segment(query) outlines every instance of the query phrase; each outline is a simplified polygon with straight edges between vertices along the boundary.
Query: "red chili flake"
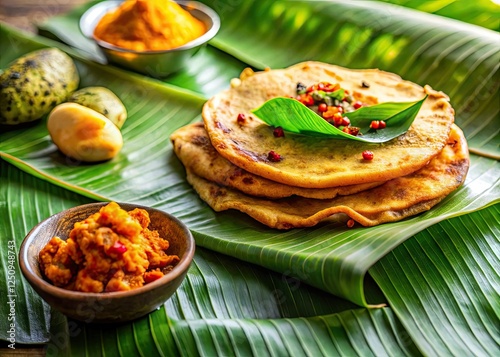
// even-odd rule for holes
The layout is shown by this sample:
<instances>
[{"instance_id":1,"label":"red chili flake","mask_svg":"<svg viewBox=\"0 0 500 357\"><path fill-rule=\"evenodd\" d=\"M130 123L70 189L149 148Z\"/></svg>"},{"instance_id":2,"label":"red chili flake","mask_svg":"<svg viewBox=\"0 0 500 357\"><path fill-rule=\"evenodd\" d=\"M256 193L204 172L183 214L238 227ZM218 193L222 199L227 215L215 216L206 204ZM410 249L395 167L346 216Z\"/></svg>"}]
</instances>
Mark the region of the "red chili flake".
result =
<instances>
[{"instance_id":1,"label":"red chili flake","mask_svg":"<svg viewBox=\"0 0 500 357\"><path fill-rule=\"evenodd\" d=\"M334 126L338 127L342 125L344 119L340 113L336 113L333 117L334 122Z\"/></svg>"},{"instance_id":2,"label":"red chili flake","mask_svg":"<svg viewBox=\"0 0 500 357\"><path fill-rule=\"evenodd\" d=\"M324 85L324 89L322 89L326 92L332 92L336 90L340 89L340 85L337 83L338 84L326 83Z\"/></svg>"},{"instance_id":3,"label":"red chili flake","mask_svg":"<svg viewBox=\"0 0 500 357\"><path fill-rule=\"evenodd\" d=\"M127 251L127 247L122 243L118 241L116 241L108 250L108 254L116 254L121 255Z\"/></svg>"},{"instance_id":4,"label":"red chili flake","mask_svg":"<svg viewBox=\"0 0 500 357\"><path fill-rule=\"evenodd\" d=\"M272 162L278 162L282 160L281 156L277 153L275 151L271 150L268 154L268 160Z\"/></svg>"},{"instance_id":5,"label":"red chili flake","mask_svg":"<svg viewBox=\"0 0 500 357\"><path fill-rule=\"evenodd\" d=\"M246 120L245 114L240 113L239 115L238 113L237 120L238 124L244 124Z\"/></svg>"},{"instance_id":6,"label":"red chili flake","mask_svg":"<svg viewBox=\"0 0 500 357\"><path fill-rule=\"evenodd\" d=\"M318 112L326 112L328 108L327 104L325 103L320 103L318 106Z\"/></svg>"},{"instance_id":7,"label":"red chili flake","mask_svg":"<svg viewBox=\"0 0 500 357\"><path fill-rule=\"evenodd\" d=\"M363 159L368 160L373 160L374 156L373 152L368 150L366 150L362 152L362 155Z\"/></svg>"},{"instance_id":8,"label":"red chili flake","mask_svg":"<svg viewBox=\"0 0 500 357\"><path fill-rule=\"evenodd\" d=\"M301 103L307 106L311 106L314 105L314 100L312 96L308 94L300 94L297 98Z\"/></svg>"},{"instance_id":9,"label":"red chili flake","mask_svg":"<svg viewBox=\"0 0 500 357\"><path fill-rule=\"evenodd\" d=\"M345 126L342 131L351 135L356 136L359 134L360 129L358 127L350 126Z\"/></svg>"},{"instance_id":10,"label":"red chili flake","mask_svg":"<svg viewBox=\"0 0 500 357\"><path fill-rule=\"evenodd\" d=\"M376 120L372 121L370 124L370 128L375 130L379 129L380 125L380 121Z\"/></svg>"},{"instance_id":11,"label":"red chili flake","mask_svg":"<svg viewBox=\"0 0 500 357\"><path fill-rule=\"evenodd\" d=\"M344 126L349 126L350 124L350 119L346 117L344 117L343 116L341 125Z\"/></svg>"},{"instance_id":12,"label":"red chili flake","mask_svg":"<svg viewBox=\"0 0 500 357\"><path fill-rule=\"evenodd\" d=\"M284 137L285 135L284 131L282 127L276 127L273 131L274 138L275 137Z\"/></svg>"},{"instance_id":13,"label":"red chili flake","mask_svg":"<svg viewBox=\"0 0 500 357\"><path fill-rule=\"evenodd\" d=\"M379 129L383 129L387 126L386 125L385 121L379 121Z\"/></svg>"},{"instance_id":14,"label":"red chili flake","mask_svg":"<svg viewBox=\"0 0 500 357\"><path fill-rule=\"evenodd\" d=\"M353 105L354 109L358 109L362 107L363 105L364 104L359 101L357 101L353 103Z\"/></svg>"},{"instance_id":15,"label":"red chili flake","mask_svg":"<svg viewBox=\"0 0 500 357\"><path fill-rule=\"evenodd\" d=\"M349 219L347 222L347 226L348 228L352 228L354 226L355 222L353 219Z\"/></svg>"}]
</instances>

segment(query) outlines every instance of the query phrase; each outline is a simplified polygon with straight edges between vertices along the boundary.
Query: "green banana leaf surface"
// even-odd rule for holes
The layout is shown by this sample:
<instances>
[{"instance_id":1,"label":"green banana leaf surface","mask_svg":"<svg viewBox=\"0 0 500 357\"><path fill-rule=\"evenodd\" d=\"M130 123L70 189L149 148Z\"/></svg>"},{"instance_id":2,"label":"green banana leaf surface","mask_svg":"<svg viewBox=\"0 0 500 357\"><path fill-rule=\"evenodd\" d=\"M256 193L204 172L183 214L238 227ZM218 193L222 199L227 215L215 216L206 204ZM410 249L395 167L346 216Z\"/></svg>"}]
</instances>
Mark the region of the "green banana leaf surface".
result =
<instances>
[{"instance_id":1,"label":"green banana leaf surface","mask_svg":"<svg viewBox=\"0 0 500 357\"><path fill-rule=\"evenodd\" d=\"M197 242L202 246L252 262L280 272L293 268L313 285L364 306L368 305L363 292L363 280L367 270L384 255L417 231L445 218L486 206L499 197L499 186L487 177L498 177L497 161L474 160L466 184L447 198L433 210L417 217L393 224L375 227L350 229L329 224L307 229L297 229L278 234L275 230L268 229L241 214L230 212L216 214L199 199L186 182L182 168L172 151L168 137L176 128L199 119L203 98L188 92L160 85L147 79L81 59L76 62L83 79L80 86L105 85L116 93L128 106L129 117L122 131L126 145L115 159L99 165L89 165L68 161L51 142L43 121L29 128L13 129L5 133L6 139L0 145L0 150L6 160L36 175L95 199L136 202L161 208L181 218L197 236ZM489 188L483 191L472 191L469 186L477 186L479 181ZM14 58L23 53L12 53Z\"/></svg>"},{"instance_id":2,"label":"green banana leaf surface","mask_svg":"<svg viewBox=\"0 0 500 357\"><path fill-rule=\"evenodd\" d=\"M432 334L436 331L447 333L452 327L461 335L464 344L472 345L477 355L488 355L488 351L476 349L476 344L489 344L495 352L495 334L484 334L495 325L481 325L481 317L487 321L498 317L499 306L495 299L495 277L499 268L494 249L498 244L499 232L485 225L485 219L499 219L499 206L495 205L487 209L440 223L416 236L396 249L374 266L370 272L391 297L391 308L373 309L359 308L351 303L307 286L291 273L278 274L199 247L187 279L172 298L159 310L133 323L115 327L90 326L71 320L49 309L36 295L16 270L17 295L16 322L21 327L16 337L21 342L30 343L48 341L47 356L147 355L213 355L225 351L227 355L256 355L303 355L313 352L317 355L422 355L422 351L450 354ZM1 226L1 238L15 239L17 248L30 228L45 217L78 204L88 203L88 199L30 175L0 160L0 196L5 204L1 209L2 217L10 217L9 225ZM429 306L419 303L435 299L434 289L449 291L448 295L440 295L440 299L454 298L453 294L463 295L462 291L469 291L469 302L462 301L462 309L473 315L475 332L483 332L483 339L471 338L466 316L461 316L446 302ZM421 260L420 266L395 280L383 275L414 269L407 261ZM457 235L457 231L467 232L472 227L487 239L479 241L470 234ZM401 310L406 330L392 310ZM446 324L446 319L464 319L464 324ZM436 273L448 279L447 285L436 279ZM436 313L436 307L448 317L442 321ZM442 232L451 225L449 237ZM421 337L422 331L426 332L428 340ZM433 260L441 263L436 270ZM427 254L413 254L425 249ZM407 246L414 241L417 248Z\"/></svg>"},{"instance_id":3,"label":"green banana leaf surface","mask_svg":"<svg viewBox=\"0 0 500 357\"><path fill-rule=\"evenodd\" d=\"M479 0L472 2L457 0L422 1L420 0L381 0L384 2L402 6L450 18L477 25L496 31L500 31L500 13L498 10L498 1L486 0Z\"/></svg>"},{"instance_id":4,"label":"green banana leaf surface","mask_svg":"<svg viewBox=\"0 0 500 357\"><path fill-rule=\"evenodd\" d=\"M400 7L374 2L237 2L229 1L204 1L220 13L223 27L215 39L192 59L190 68L160 81L102 64L102 58L78 30L78 20L88 5L41 25L41 33L68 43L72 48L38 37L33 38L1 25L0 41L3 45L0 68L24 53L46 46L60 46L74 57L82 78L81 86L102 85L111 88L124 102L130 115L122 131L126 145L118 157L100 165L86 165L63 158L48 138L44 120L28 127L0 132L1 179L0 194L2 225L2 263L5 268L8 248L3 241L15 240L17 248L30 228L51 214L93 200L127 201L158 207L179 217L194 233L199 249L186 280L174 297L159 310L133 323L111 328L91 328L50 311L16 271L18 298L16 322L19 343L49 342L48 355L112 355L134 351L136 355L249 355L253 354L276 355L495 355L499 350L499 260L499 166L498 33ZM186 183L184 170L172 151L168 136L177 128L199 119L205 98L227 87L243 68L283 67L309 58L352 67L378 67L446 92L455 106L457 122L464 130L473 153L466 183L429 212L404 221L371 228L349 229L333 224L284 232L271 230L236 212L215 213L203 203ZM0 338L7 339L7 325L1 322ZM7 306L1 306L0 313L8 313ZM1 293L9 290L6 282Z\"/></svg>"}]
</instances>

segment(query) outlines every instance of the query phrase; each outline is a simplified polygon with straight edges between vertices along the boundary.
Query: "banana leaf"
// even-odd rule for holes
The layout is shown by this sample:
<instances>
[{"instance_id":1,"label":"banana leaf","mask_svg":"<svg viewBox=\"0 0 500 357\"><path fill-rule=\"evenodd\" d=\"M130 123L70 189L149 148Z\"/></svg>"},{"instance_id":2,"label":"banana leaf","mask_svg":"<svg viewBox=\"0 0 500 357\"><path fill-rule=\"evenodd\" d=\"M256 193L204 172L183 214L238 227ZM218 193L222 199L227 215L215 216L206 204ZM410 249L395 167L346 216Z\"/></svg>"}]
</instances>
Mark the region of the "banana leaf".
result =
<instances>
[{"instance_id":1,"label":"banana leaf","mask_svg":"<svg viewBox=\"0 0 500 357\"><path fill-rule=\"evenodd\" d=\"M470 356L479 356L496 355L500 350L500 330L498 329L500 316L499 282L500 262L500 204L486 209L432 226L390 253L370 270L370 274L382 289L396 314L401 320L419 346L424 355L449 356L465 355ZM482 240L470 239L475 232L481 232ZM439 345L432 342L441 339Z\"/></svg>"},{"instance_id":2,"label":"banana leaf","mask_svg":"<svg viewBox=\"0 0 500 357\"><path fill-rule=\"evenodd\" d=\"M67 208L93 201L70 191L56 187L47 181L40 180L19 170L0 159L0 239L2 253L0 257L0 264L3 268L0 272L0 289L2 293L2 303L0 307L0 316L5 317L1 319L0 325L1 327L0 338L6 340L8 336L7 332L11 321L9 320L10 306L6 304L10 285L8 277L10 272L7 268L9 255L8 243L13 241L16 251L14 278L15 292L15 304L16 342L21 343L38 343L48 341L50 324L50 307L44 303L22 276L17 261L17 253L24 237L38 222L50 216Z\"/></svg>"},{"instance_id":3,"label":"banana leaf","mask_svg":"<svg viewBox=\"0 0 500 357\"><path fill-rule=\"evenodd\" d=\"M499 174L498 162L484 157L473 155L471 169L466 185L430 212L410 220L373 229L346 230L332 225L284 233L271 232L241 215L230 212L215 215L196 197L185 183L182 168L173 156L167 142L160 146L160 135L167 138L173 127L168 128L157 136L147 148L139 147L139 137L135 148L132 144L123 161L113 166L91 168L72 162L66 162L51 148L42 122L22 132L15 130L0 134L0 152L5 159L27 171L53 183L96 199L126 198L131 201L153 205L174 213L187 223L195 234L198 244L266 267L312 284L362 305L367 304L364 294L371 295L367 285L363 285L367 270L386 254L399 245L418 231L435 224L441 228L441 220L457 215L461 215L498 202L499 196L498 180ZM301 31L301 14L314 14L313 19L318 18L326 22L320 15L331 16L333 12L329 3L315 3L295 2L291 3L275 2L277 8L267 8L272 2L255 2L252 6L220 1L213 3L219 7L225 5L222 9L223 31L211 44L261 69L266 64L265 59L276 63L301 60L304 53L309 53L311 58L318 59L322 48L317 45L321 36L316 36L317 42L310 42L310 33ZM131 110L133 114L127 123L131 127L128 138L133 142L135 128L147 126L146 119L141 123L141 117L154 109L155 102L164 101L172 107L151 115L150 121L163 129L166 124L176 126L198 119L194 110L183 112L186 107L174 105L179 101L199 108L203 101L202 97L117 70L92 64L78 56L79 69L84 71L86 83L104 83L132 102L132 109L143 104L144 112ZM475 149L480 153L486 152L490 156L497 155L498 130L493 117L499 113L494 100L496 80L498 73L495 61L496 55L487 36L481 30L479 35L469 42L468 36L456 45L462 50L457 57L454 47L443 53L437 62L451 61L452 66L444 66L448 73L466 68L471 69L465 76L471 84L455 81L457 86L450 86L457 93L464 89L472 90L475 83L473 73L487 74L478 81L490 90L485 93L491 95L485 104L479 100L473 103L473 113L464 112L465 123L475 128L467 133L472 139L480 133L490 138L486 146L478 139ZM418 16L411 16L406 12L406 19L416 26L405 26L390 16L374 17L378 20L364 25L376 27L376 32L365 32L365 48L371 48L372 54L364 59L367 66L375 62L376 57L383 57L387 48L395 37L388 37L391 33L412 35L422 20L422 34L426 34L418 45L420 59L436 58L436 53L426 52L436 45L435 33L429 30L429 23ZM418 344L419 351L429 351L429 345L435 350L439 350L438 345L448 342L445 335L427 335L421 341L419 331L426 319L418 319L412 324L415 314L425 314L419 308L421 304L420 300L410 298L403 301L409 312L405 315L403 309L398 310L398 319L403 317L409 321L403 321L407 335L397 338L398 345L408 346L408 341ZM118 341L118 350L145 351L140 345L136 327L125 326L117 332L101 333L101 340L90 331L90 341L104 341L101 345L93 346L103 351L113 344L113 335ZM0 58L2 67L13 57L38 46L56 44L37 40L24 40L23 36L6 29L2 34L2 44L6 38L12 45L10 54ZM340 39L353 34L360 36L364 33L349 25L349 21L356 24L355 12L365 10L367 14L370 9L361 7L356 2L349 12L342 12L342 20L331 28L341 29ZM190 325L190 331L196 331L192 340L205 342L208 338L217 339L222 328L213 320L206 320L206 328L200 323ZM401 65L412 58L413 41L399 42L399 62L385 61L397 72ZM155 154L141 157L152 157L152 161L163 155L167 157L168 170L149 163L145 169L137 168L137 157L149 150ZM488 285L481 285L478 292L468 292L475 306L494 321L498 319L498 308L491 309L476 302ZM138 170L152 173L151 177L159 177L163 186L146 186L142 192L137 184L144 184L137 175ZM461 325L454 324L457 311L452 303L443 305L449 324L443 323L442 328L446 330ZM249 32L257 17L267 19L272 15L272 21L260 21L260 26L251 30L259 43L247 47L244 34ZM485 239L485 230L465 231L465 235L470 236L471 241L485 241L487 246L492 247L495 241ZM448 23L438 21L445 33L436 43L447 38L450 43L457 38L450 35L455 28ZM363 59L354 56L358 46L346 46L342 51L355 64L356 57L361 67ZM473 59L472 66L461 65L470 53L482 49L486 50ZM496 338L494 325L486 324L479 334ZM290 48L289 58L280 57L276 50L282 43ZM280 327L274 336L280 336L282 340L297 339L280 328L285 324L279 323ZM473 255L479 265L490 264L494 256L482 257ZM250 344L268 347L268 343L251 334ZM417 296L434 291L422 284L417 286ZM325 35L319 29L317 21L309 25L313 34ZM433 71L430 65L427 77L431 72L433 77L445 82L438 71ZM288 351L299 351L292 342L283 342ZM488 276L493 282L494 289L498 290L498 275ZM473 331L477 326L464 322L463 330ZM269 36L262 35L270 25L277 30ZM88 346L86 340L76 339L75 345L82 347ZM478 114L488 114L486 122L475 120ZM370 349L377 355L377 344L369 340ZM373 13L380 16L381 7L375 3ZM389 280L392 284L392 276L377 282L381 287ZM238 321L245 335L249 335L249 328ZM301 320L292 322L290 332L296 328ZM413 259L419 260L418 252L411 251ZM495 221L489 220L485 227L494 227ZM288 43L276 34L287 34ZM381 302L378 296L370 297L372 302ZM359 354L369 354L367 350L354 350ZM470 335L464 336L472 341L478 337ZM461 254L466 257L467 249L460 249ZM151 332L152 338L156 341L157 332ZM300 346L308 346L307 342L300 340ZM121 88L124 83L130 84L130 88ZM113 178L118 178L118 184L115 188ZM53 162L63 163L62 169ZM412 67L411 62L406 67L408 72ZM269 348L271 352L285 350ZM335 6L349 6L336 2ZM482 277L482 270L474 272ZM421 278L427 282L432 276ZM490 212L491 207L479 212ZM188 113L187 117L180 118L183 113ZM292 36L303 41L291 40ZM343 321L342 326L352 325ZM162 328L163 336L169 335ZM485 107L489 102L493 109ZM139 336L147 338L147 332ZM263 347L251 351L263 351ZM275 57L268 55L274 50ZM360 16L366 20L371 17ZM239 37L241 42L233 41ZM344 45L350 41L338 43ZM249 21L241 21L242 17ZM48 152L51 157L46 159Z\"/></svg>"},{"instance_id":4,"label":"banana leaf","mask_svg":"<svg viewBox=\"0 0 500 357\"><path fill-rule=\"evenodd\" d=\"M114 330L101 329L90 337L87 327L61 319L57 327L65 331L70 323L85 332L70 339L65 346L73 347L75 355L99 355L101 350L120 349L123 341L135 341L128 348L154 355L167 351L173 344L180 355L307 355L311 356L380 355L438 356L456 355L493 356L498 354L500 304L498 300L498 285L499 258L497 246L499 236L498 227L491 229L483 219L499 219L499 204L484 210L442 222L419 234L390 253L371 269L370 273L390 299L391 308L373 309L351 309L334 314L311 317L276 319L183 319L170 314L169 303L165 305L166 314L154 313L149 319L126 329ZM467 232L473 225L487 238L478 240L469 234L455 234L459 231ZM167 324L170 332L161 334L163 340L152 340ZM444 228L453 233L442 239ZM402 331L396 315L402 317L401 323L406 329ZM52 341L47 351L57 350ZM56 353L48 355L65 355Z\"/></svg>"},{"instance_id":5,"label":"banana leaf","mask_svg":"<svg viewBox=\"0 0 500 357\"><path fill-rule=\"evenodd\" d=\"M99 165L85 165L65 161L51 142L43 122L28 129L9 131L0 145L0 153L8 161L36 175L95 199L137 202L161 208L183 219L196 235L198 244L280 272L293 269L298 276L316 286L364 306L368 305L363 292L363 281L367 270L384 255L417 231L446 218L483 207L499 199L500 189L496 180L488 180L483 192L470 190L487 177L498 177L499 168L495 161L473 157L473 163L467 183L432 211L410 220L368 229L364 228L350 229L329 225L308 229L299 229L277 235L275 231L266 229L245 216L234 212L224 212L216 215L200 201L186 183L183 170L172 152L168 137L173 130L198 118L203 99L188 93L157 85L146 78L80 59L76 63L83 74L81 85L105 85L118 94L127 105L130 116L122 130L126 144L118 158ZM22 54L13 48L1 59L7 63L9 54L14 58ZM5 36L15 36L15 33L5 32ZM141 172L151 172L155 174L144 176ZM366 257L360 261L360 253ZM257 230L259 239L254 238ZM366 236L374 237L367 241Z\"/></svg>"},{"instance_id":6,"label":"banana leaf","mask_svg":"<svg viewBox=\"0 0 500 357\"><path fill-rule=\"evenodd\" d=\"M410 0L382 0L380 1L415 9L426 12L459 20L487 28L496 31L500 31L500 4L492 0L477 0L473 2L466 2L459 0L438 0L432 1Z\"/></svg>"},{"instance_id":7,"label":"banana leaf","mask_svg":"<svg viewBox=\"0 0 500 357\"><path fill-rule=\"evenodd\" d=\"M294 277L269 271L199 247L187 278L178 291L161 309L135 322L119 326L93 326L70 320L56 312L51 312L16 270L16 321L18 325L17 342L34 343L50 340L46 348L47 356L156 355L340 355L406 355L410 356L459 354L462 350L477 355L495 355L495 328L499 313L499 306L495 291L498 287L498 250L491 249L498 245L499 231L488 226L484 220L498 220L500 215L497 204L485 210L440 223L421 233L397 248L369 271L390 299L391 307L379 309L361 309L351 303L307 286ZM40 220L63 209L88 202L89 199L36 178L0 160L0 187L1 217L8 217L9 223L0 227L2 240L15 238L18 248L25 233ZM436 344L435 333L447 334L450 328L462 339L458 347L447 347L446 338ZM461 307L451 303L455 294L462 297ZM469 233L471 226L481 232L479 240ZM465 320L453 325L445 322L454 319ZM0 308L1 316L8 316L3 304ZM1 331L6 331L5 320L0 321ZM474 331L481 338L475 339L469 335ZM449 289L436 296L435 291L443 291L443 285ZM394 311L405 317L400 322ZM451 233L443 235L444 228ZM444 285L437 277L447 281ZM494 331L489 335L483 331Z\"/></svg>"},{"instance_id":8,"label":"banana leaf","mask_svg":"<svg viewBox=\"0 0 500 357\"><path fill-rule=\"evenodd\" d=\"M293 276L278 274L251 264L246 263L198 247L194 261L184 282L172 298L159 310L131 324L119 326L97 327L66 319L58 313L50 311L16 269L16 289L18 297L16 304L17 343L50 342L47 348L47 355L101 355L105 352L116 356L112 351L140 351L144 354L158 355L162 352L189 355L199 354L212 355L213 351L224 349L244 350L261 349L268 343L275 344L266 348L283 354L292 340L287 338L264 341L265 332L284 336L292 329L308 331L313 339L305 339L302 347L309 350L332 351L336 354L350 354L357 350L370 351L370 344L406 354L415 354L415 345L398 343L407 335L389 308L378 311L360 308L349 302L308 286ZM88 198L50 184L24 172L0 159L0 178L1 216L10 219L2 228L0 237L14 240L18 249L24 236L36 223L52 214L75 205L90 202ZM2 304L0 311L3 317L8 315L8 307ZM210 332L227 336L223 339L210 338ZM6 271L0 271L2 286L6 284ZM8 331L6 320L1 319L1 331ZM6 264L6 254L1 254L2 264ZM354 344L347 336L356 336ZM358 329L363 324L364 330Z\"/></svg>"},{"instance_id":9,"label":"banana leaf","mask_svg":"<svg viewBox=\"0 0 500 357\"><path fill-rule=\"evenodd\" d=\"M66 343L50 343L47 347L47 356L97 356L104 355L103 351L110 355L140 355L157 356L168 355L191 356L252 356L256 355L269 356L320 356L373 355L375 350L377 354L417 356L421 355L408 336L394 317L389 308L371 310L367 309L351 310L336 314L303 318L265 319L220 319L174 320L165 313L156 313L145 320L112 331L97 327L92 330L75 323L72 327L81 333ZM160 334L164 328L169 328L169 339L155 340L153 336ZM71 322L62 320L59 327L63 332Z\"/></svg>"},{"instance_id":10,"label":"banana leaf","mask_svg":"<svg viewBox=\"0 0 500 357\"><path fill-rule=\"evenodd\" d=\"M76 62L82 77L81 86L104 85L111 89L126 103L129 116L122 130L125 145L119 156L112 160L98 165L89 165L70 161L61 154L50 140L43 120L31 127L11 130L1 136L0 153L4 159L34 175L94 199L132 202L158 207L177 216L185 222L196 236L199 245L281 272L292 270L297 276L315 286L364 306L377 303L372 301L367 302L362 289L366 270L384 255L416 232L443 219L475 210L488 205L500 198L500 186L497 181L500 169L496 161L475 157L465 185L451 195L433 210L410 220L371 228L350 229L329 224L307 229L297 229L278 234L243 215L235 212L224 212L216 214L201 201L186 182L183 169L173 153L168 137L176 128L198 119L204 99L194 94L158 84L145 78L76 57ZM11 48L2 59L3 63L22 54ZM4 31L4 36L17 36L14 32ZM471 190L483 182L481 190ZM40 45L37 41L33 41L33 48Z\"/></svg>"}]
</instances>

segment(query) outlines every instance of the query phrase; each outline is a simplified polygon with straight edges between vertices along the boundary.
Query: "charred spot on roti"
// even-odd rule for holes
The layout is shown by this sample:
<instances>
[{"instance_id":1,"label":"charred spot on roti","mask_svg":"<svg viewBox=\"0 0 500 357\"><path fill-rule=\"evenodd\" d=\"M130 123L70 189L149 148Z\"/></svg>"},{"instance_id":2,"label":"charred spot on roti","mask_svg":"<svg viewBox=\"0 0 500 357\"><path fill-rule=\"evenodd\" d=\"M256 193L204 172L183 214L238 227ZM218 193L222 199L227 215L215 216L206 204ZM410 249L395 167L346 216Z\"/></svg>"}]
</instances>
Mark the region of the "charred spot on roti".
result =
<instances>
[{"instance_id":1,"label":"charred spot on roti","mask_svg":"<svg viewBox=\"0 0 500 357\"><path fill-rule=\"evenodd\" d=\"M399 200L403 200L407 197L408 193L408 191L406 188L402 187L398 188L394 191L394 197Z\"/></svg>"},{"instance_id":2,"label":"charred spot on roti","mask_svg":"<svg viewBox=\"0 0 500 357\"><path fill-rule=\"evenodd\" d=\"M221 188L217 186L214 186L210 188L210 196L214 198L217 198L226 196L226 192Z\"/></svg>"},{"instance_id":3,"label":"charred spot on roti","mask_svg":"<svg viewBox=\"0 0 500 357\"><path fill-rule=\"evenodd\" d=\"M352 95L355 100L360 101L361 101L367 105L373 105L378 104L378 98L374 96L370 95L367 95L363 93L361 93L357 91L353 91Z\"/></svg>"},{"instance_id":4,"label":"charred spot on roti","mask_svg":"<svg viewBox=\"0 0 500 357\"><path fill-rule=\"evenodd\" d=\"M443 98L439 98L441 99L438 99L432 108L432 110L439 111L445 110L446 109L451 108L451 106L449 102L445 99Z\"/></svg>"},{"instance_id":5,"label":"charred spot on roti","mask_svg":"<svg viewBox=\"0 0 500 357\"><path fill-rule=\"evenodd\" d=\"M343 81L343 78L339 76L334 72L330 70L326 69L324 71L328 76L333 78L340 82Z\"/></svg>"},{"instance_id":6,"label":"charred spot on roti","mask_svg":"<svg viewBox=\"0 0 500 357\"><path fill-rule=\"evenodd\" d=\"M243 181L243 183L247 185L250 185L254 184L254 181L252 177L244 177L242 181Z\"/></svg>"},{"instance_id":7,"label":"charred spot on roti","mask_svg":"<svg viewBox=\"0 0 500 357\"><path fill-rule=\"evenodd\" d=\"M203 147L211 145L211 144L210 140L206 137L202 136L194 136L192 140L192 143L199 146Z\"/></svg>"},{"instance_id":8,"label":"charred spot on roti","mask_svg":"<svg viewBox=\"0 0 500 357\"><path fill-rule=\"evenodd\" d=\"M226 134L231 132L231 130L229 128L219 121L216 121L216 127L221 130L222 130L223 133L227 133Z\"/></svg>"},{"instance_id":9,"label":"charred spot on roti","mask_svg":"<svg viewBox=\"0 0 500 357\"><path fill-rule=\"evenodd\" d=\"M232 144L234 150L238 151L240 153L241 157L245 158L248 161L261 161L265 160L265 156L261 154L248 150L247 150L242 146L237 143Z\"/></svg>"},{"instance_id":10,"label":"charred spot on roti","mask_svg":"<svg viewBox=\"0 0 500 357\"><path fill-rule=\"evenodd\" d=\"M456 177L458 181L462 181L468 171L469 161L468 159L460 159L462 160L455 161L451 163L450 162L450 166L448 166L446 170L449 175L452 176Z\"/></svg>"},{"instance_id":11,"label":"charred spot on roti","mask_svg":"<svg viewBox=\"0 0 500 357\"><path fill-rule=\"evenodd\" d=\"M244 174L242 169L239 168L235 168L232 172L232 173L229 177L230 180L234 180L243 175Z\"/></svg>"}]
</instances>

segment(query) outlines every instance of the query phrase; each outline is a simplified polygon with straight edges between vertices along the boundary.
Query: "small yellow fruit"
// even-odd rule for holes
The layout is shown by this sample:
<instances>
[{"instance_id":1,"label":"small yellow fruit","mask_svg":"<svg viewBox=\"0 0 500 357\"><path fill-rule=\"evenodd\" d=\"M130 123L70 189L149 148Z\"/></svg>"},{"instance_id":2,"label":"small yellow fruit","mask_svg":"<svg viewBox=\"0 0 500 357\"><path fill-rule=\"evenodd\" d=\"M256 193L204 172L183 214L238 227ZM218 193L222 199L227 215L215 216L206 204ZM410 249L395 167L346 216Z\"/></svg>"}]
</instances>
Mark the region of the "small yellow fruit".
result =
<instances>
[{"instance_id":1,"label":"small yellow fruit","mask_svg":"<svg viewBox=\"0 0 500 357\"><path fill-rule=\"evenodd\" d=\"M77 160L88 162L96 162L110 159L117 155L123 145L123 139L120 130L108 119L103 115L91 109L75 103L65 103L57 106L53 109L48 118L47 127L50 135L54 143L62 153Z\"/></svg>"}]
</instances>

